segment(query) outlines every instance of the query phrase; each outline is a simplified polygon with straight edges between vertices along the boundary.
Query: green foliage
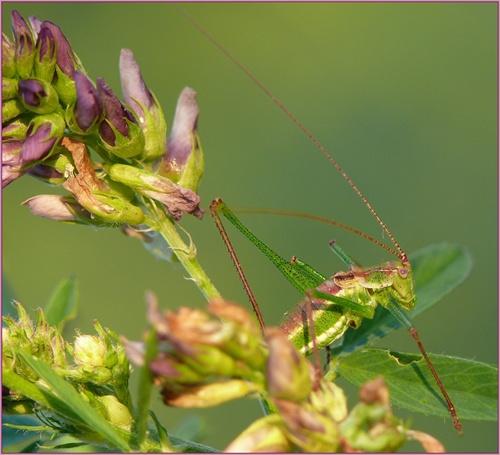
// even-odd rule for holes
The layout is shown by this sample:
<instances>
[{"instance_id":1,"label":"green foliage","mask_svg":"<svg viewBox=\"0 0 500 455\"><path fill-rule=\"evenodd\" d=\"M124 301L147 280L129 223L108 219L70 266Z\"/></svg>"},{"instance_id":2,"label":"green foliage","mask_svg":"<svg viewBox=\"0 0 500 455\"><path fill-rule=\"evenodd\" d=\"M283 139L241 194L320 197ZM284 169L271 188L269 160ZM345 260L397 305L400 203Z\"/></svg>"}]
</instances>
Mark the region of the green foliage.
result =
<instances>
[{"instance_id":1,"label":"green foliage","mask_svg":"<svg viewBox=\"0 0 500 455\"><path fill-rule=\"evenodd\" d=\"M436 388L434 379L422 357L418 355L377 349L364 349L341 358L338 367L339 374L353 384L358 386L378 376L383 376L389 387L391 399L394 406L429 415L448 418L449 412L445 402ZM498 390L497 385L498 367L475 361L448 356L431 354L430 357L456 407L460 420L486 420L495 421L498 416Z\"/></svg>"}]
</instances>

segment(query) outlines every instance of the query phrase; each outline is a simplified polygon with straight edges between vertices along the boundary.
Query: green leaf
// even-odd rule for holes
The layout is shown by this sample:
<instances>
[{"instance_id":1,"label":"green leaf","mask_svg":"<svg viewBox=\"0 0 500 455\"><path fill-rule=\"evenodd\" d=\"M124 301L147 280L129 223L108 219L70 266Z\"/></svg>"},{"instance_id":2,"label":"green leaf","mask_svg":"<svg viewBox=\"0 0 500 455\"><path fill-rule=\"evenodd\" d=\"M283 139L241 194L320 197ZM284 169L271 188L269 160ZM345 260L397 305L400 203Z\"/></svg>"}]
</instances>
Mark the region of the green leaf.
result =
<instances>
[{"instance_id":1,"label":"green leaf","mask_svg":"<svg viewBox=\"0 0 500 455\"><path fill-rule=\"evenodd\" d=\"M49 388L43 386L38 384L32 384L36 389L34 396L28 395L27 396L46 405L49 408L71 420L81 422L94 432L98 433L105 439L121 450L126 452L130 451L129 445L112 426L89 405L78 393L71 385L59 376L47 365L41 361L25 353L20 352L16 352L37 374L42 380L46 382Z\"/></svg>"},{"instance_id":2,"label":"green leaf","mask_svg":"<svg viewBox=\"0 0 500 455\"><path fill-rule=\"evenodd\" d=\"M415 309L411 314L412 319L436 303L445 295L461 284L470 273L472 266L472 260L468 252L460 246L443 243L438 245L432 245L418 251L410 256L415 282L415 290L417 297L417 303ZM357 330L348 330L341 341L332 347L331 352L332 356L344 355L346 353L352 352L383 337L401 325L397 319L386 309L380 306L376 310L373 320L365 319Z\"/></svg>"},{"instance_id":3,"label":"green leaf","mask_svg":"<svg viewBox=\"0 0 500 455\"><path fill-rule=\"evenodd\" d=\"M365 349L339 359L337 372L349 382L358 386L378 376L383 376L389 388L392 404L420 413L442 417L450 417L447 406L426 363L422 356L377 349ZM497 388L498 367L484 363L448 356L431 354L429 356L456 408L460 420L497 420L498 386Z\"/></svg>"},{"instance_id":4,"label":"green leaf","mask_svg":"<svg viewBox=\"0 0 500 455\"><path fill-rule=\"evenodd\" d=\"M45 316L49 325L57 327L59 331L61 331L65 323L70 320L75 318L77 313L78 297L78 282L76 278L72 277L66 280L62 280L58 285L52 294L44 310Z\"/></svg>"}]
</instances>

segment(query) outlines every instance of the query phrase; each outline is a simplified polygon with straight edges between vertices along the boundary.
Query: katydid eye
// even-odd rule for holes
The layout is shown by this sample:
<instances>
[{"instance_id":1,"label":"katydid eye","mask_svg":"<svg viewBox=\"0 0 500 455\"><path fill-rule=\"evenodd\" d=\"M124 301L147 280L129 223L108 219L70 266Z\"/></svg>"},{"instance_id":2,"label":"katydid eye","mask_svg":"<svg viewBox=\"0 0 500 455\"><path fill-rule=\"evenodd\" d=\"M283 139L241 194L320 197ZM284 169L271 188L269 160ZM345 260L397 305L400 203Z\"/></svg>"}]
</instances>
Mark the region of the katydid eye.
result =
<instances>
[{"instance_id":1,"label":"katydid eye","mask_svg":"<svg viewBox=\"0 0 500 455\"><path fill-rule=\"evenodd\" d=\"M398 270L399 274L402 278L406 278L408 275L408 269L406 268L399 268Z\"/></svg>"}]
</instances>

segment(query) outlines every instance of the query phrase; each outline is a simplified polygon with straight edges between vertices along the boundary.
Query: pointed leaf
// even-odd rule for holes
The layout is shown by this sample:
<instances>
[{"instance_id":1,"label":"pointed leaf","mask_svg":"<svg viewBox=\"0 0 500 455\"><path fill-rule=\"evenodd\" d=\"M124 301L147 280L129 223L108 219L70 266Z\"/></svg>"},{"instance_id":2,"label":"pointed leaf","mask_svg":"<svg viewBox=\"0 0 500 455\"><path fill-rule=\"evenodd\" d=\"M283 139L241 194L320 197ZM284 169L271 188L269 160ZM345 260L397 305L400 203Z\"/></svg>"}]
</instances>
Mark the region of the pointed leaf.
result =
<instances>
[{"instance_id":1,"label":"pointed leaf","mask_svg":"<svg viewBox=\"0 0 500 455\"><path fill-rule=\"evenodd\" d=\"M48 323L52 326L56 326L61 331L65 323L70 320L75 318L77 313L78 297L78 282L76 278L72 277L66 280L62 280L52 294L44 310L44 313Z\"/></svg>"},{"instance_id":2,"label":"pointed leaf","mask_svg":"<svg viewBox=\"0 0 500 455\"><path fill-rule=\"evenodd\" d=\"M470 273L472 266L472 260L468 252L459 246L445 243L437 245L432 245L418 251L410 256L415 282L415 290L417 297L417 303L415 309L410 315L412 319L436 303L445 295L461 284ZM365 319L357 330L348 330L345 334L341 343L331 349L332 356L336 356L353 351L378 340L401 325L388 310L379 306L376 311L374 318L370 320Z\"/></svg>"},{"instance_id":3,"label":"pointed leaf","mask_svg":"<svg viewBox=\"0 0 500 455\"><path fill-rule=\"evenodd\" d=\"M91 407L77 392L71 385L59 376L47 365L41 361L25 353L16 352L37 374L41 379L47 383L50 389L39 385L35 385L39 394L45 398L40 402L47 403L49 408L69 418L80 422L99 434L106 440L113 444L122 451L130 451L129 445L110 424ZM41 401L34 397L29 398Z\"/></svg>"},{"instance_id":4,"label":"pointed leaf","mask_svg":"<svg viewBox=\"0 0 500 455\"><path fill-rule=\"evenodd\" d=\"M383 376L389 387L392 405L400 406L415 412L442 417L450 417L447 406L426 363L422 356L377 349L363 349L340 359L337 371L346 380L358 386L378 376ZM460 420L497 420L497 413L498 387L497 388L498 367L489 364L448 356L431 354L430 357L442 381L456 408Z\"/></svg>"}]
</instances>

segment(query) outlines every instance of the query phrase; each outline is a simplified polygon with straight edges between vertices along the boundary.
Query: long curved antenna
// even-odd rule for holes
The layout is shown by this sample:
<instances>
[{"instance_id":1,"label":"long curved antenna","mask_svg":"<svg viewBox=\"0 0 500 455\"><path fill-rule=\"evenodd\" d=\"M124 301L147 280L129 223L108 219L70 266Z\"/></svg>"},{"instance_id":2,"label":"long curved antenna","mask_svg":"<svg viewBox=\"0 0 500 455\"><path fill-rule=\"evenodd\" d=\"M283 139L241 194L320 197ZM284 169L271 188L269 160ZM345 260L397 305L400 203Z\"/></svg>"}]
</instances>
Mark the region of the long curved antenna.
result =
<instances>
[{"instance_id":1,"label":"long curved antenna","mask_svg":"<svg viewBox=\"0 0 500 455\"><path fill-rule=\"evenodd\" d=\"M178 5L174 5L185 18L190 22L216 46L268 96L284 113L290 119L303 131L317 147L336 168L353 189L370 211L378 223L387 234L389 238L399 252L398 256L403 263L409 262L407 256L378 214L347 174L336 161L327 151L323 145L309 131L270 91L219 42L191 16Z\"/></svg>"},{"instance_id":2,"label":"long curved antenna","mask_svg":"<svg viewBox=\"0 0 500 455\"><path fill-rule=\"evenodd\" d=\"M281 209L259 208L233 208L232 210L237 213L256 214L276 215L280 216L293 217L308 219L332 225L344 229L365 239L384 249L396 257L400 258L400 254L386 245L367 234L353 227L337 221L305 212L287 210Z\"/></svg>"}]
</instances>

